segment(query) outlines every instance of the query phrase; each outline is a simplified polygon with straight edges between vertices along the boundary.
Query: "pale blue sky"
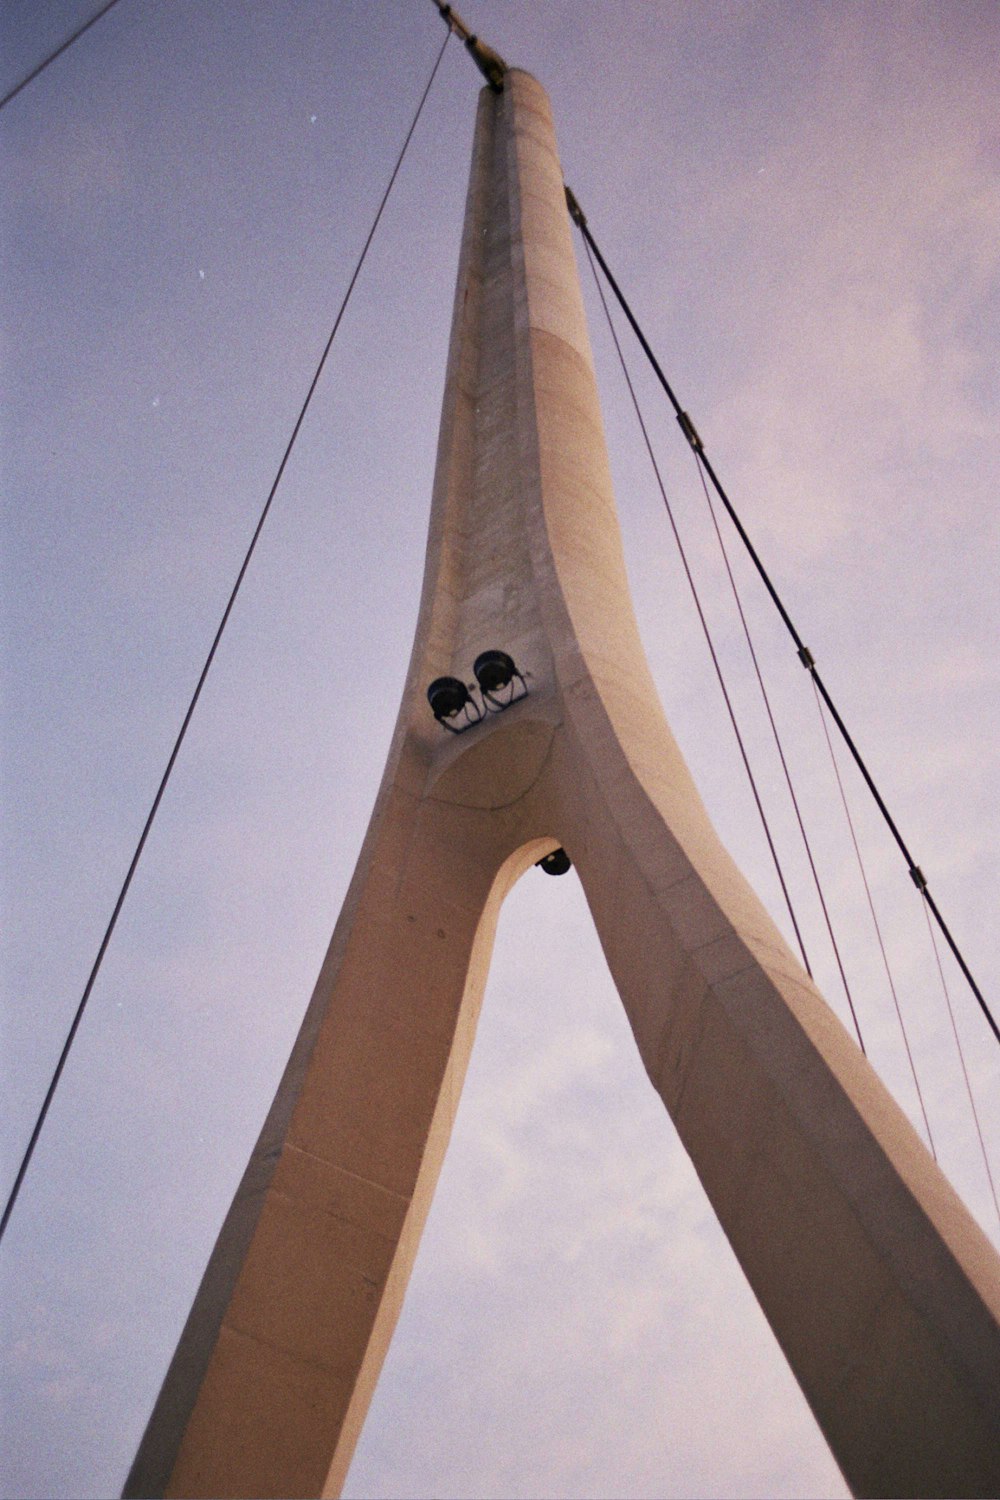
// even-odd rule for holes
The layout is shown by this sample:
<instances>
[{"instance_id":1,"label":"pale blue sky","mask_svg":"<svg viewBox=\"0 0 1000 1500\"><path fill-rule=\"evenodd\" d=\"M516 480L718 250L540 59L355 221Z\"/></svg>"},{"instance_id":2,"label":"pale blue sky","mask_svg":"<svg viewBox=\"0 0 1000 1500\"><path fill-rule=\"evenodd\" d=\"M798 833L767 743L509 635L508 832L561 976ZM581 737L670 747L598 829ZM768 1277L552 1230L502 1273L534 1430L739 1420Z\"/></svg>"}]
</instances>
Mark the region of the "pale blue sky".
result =
<instances>
[{"instance_id":1,"label":"pale blue sky","mask_svg":"<svg viewBox=\"0 0 1000 1500\"><path fill-rule=\"evenodd\" d=\"M995 66L1000 17L992 4L466 2L461 13L509 62L533 70L551 92L566 175L761 549L995 1009L1000 1005L998 676L1000 133ZM12 1177L201 661L444 29L429 1L123 0L0 116L4 250L0 408L5 519L4 1171ZM202 702L0 1256L7 1332L1 1486L11 1496L117 1493L306 1003L360 844L392 729L415 619L478 74L452 43L325 375ZM402 1318L347 1486L353 1495L843 1494L840 1479L640 1067L575 880L529 876L508 900L463 1105ZM783 922L754 814L595 300L584 280L636 610L665 708L726 843ZM912 1116L916 1105L843 828L829 813L830 776L805 676L743 564L739 569L847 945L869 1053ZM988 1232L998 1235L918 906L902 866L852 783L943 1165ZM687 451L635 355L632 364L771 796L820 980L838 1014L845 1010L754 699ZM0 22L1 85L17 81L93 7L9 0ZM1000 1156L1000 1051L948 970L994 1163Z\"/></svg>"}]
</instances>

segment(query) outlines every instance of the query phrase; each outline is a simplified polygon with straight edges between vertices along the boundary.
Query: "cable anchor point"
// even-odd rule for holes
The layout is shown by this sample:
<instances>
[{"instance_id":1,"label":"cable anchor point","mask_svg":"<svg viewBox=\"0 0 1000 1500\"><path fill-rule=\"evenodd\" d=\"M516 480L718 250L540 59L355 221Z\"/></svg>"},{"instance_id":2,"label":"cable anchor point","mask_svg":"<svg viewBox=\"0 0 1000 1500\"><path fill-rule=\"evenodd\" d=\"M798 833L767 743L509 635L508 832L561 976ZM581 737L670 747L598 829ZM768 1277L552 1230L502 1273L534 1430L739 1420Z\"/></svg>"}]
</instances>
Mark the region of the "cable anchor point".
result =
<instances>
[{"instance_id":1,"label":"cable anchor point","mask_svg":"<svg viewBox=\"0 0 1000 1500\"><path fill-rule=\"evenodd\" d=\"M574 194L568 185L564 183L564 189L567 207L571 218L574 224L581 229L586 228L587 220Z\"/></svg>"},{"instance_id":2,"label":"cable anchor point","mask_svg":"<svg viewBox=\"0 0 1000 1500\"><path fill-rule=\"evenodd\" d=\"M695 454L704 454L703 444L691 418L686 411L680 410L677 414L677 420L685 437Z\"/></svg>"},{"instance_id":3,"label":"cable anchor point","mask_svg":"<svg viewBox=\"0 0 1000 1500\"><path fill-rule=\"evenodd\" d=\"M503 92L503 81L508 67L503 58L474 34L450 4L443 3L443 0L432 0L442 18L452 31L463 43L494 93Z\"/></svg>"}]
</instances>

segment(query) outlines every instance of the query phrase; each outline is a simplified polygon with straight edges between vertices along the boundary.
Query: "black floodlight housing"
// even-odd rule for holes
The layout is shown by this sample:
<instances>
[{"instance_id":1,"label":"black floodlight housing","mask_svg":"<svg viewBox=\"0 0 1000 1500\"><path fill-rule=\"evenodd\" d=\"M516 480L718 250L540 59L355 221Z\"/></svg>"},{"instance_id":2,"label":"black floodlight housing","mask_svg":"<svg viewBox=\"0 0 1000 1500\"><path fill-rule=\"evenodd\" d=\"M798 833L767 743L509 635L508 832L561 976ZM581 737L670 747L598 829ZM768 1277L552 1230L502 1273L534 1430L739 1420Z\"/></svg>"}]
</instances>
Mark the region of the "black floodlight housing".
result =
<instances>
[{"instance_id":1,"label":"black floodlight housing","mask_svg":"<svg viewBox=\"0 0 1000 1500\"><path fill-rule=\"evenodd\" d=\"M480 653L474 662L473 670L484 699L492 709L498 711L508 707L527 693L527 688L523 677L509 654L499 649L493 648ZM505 697L499 699L496 695L508 690ZM521 692L516 691L515 681L520 684Z\"/></svg>"},{"instance_id":2,"label":"black floodlight housing","mask_svg":"<svg viewBox=\"0 0 1000 1500\"><path fill-rule=\"evenodd\" d=\"M500 713L527 695L528 689L524 677L508 653L496 648L479 653L472 668L483 700L480 704L472 694L473 684L467 685L456 677L443 676L433 680L427 689L427 697L436 720L450 732L460 734L479 723L490 713Z\"/></svg>"},{"instance_id":3,"label":"black floodlight housing","mask_svg":"<svg viewBox=\"0 0 1000 1500\"><path fill-rule=\"evenodd\" d=\"M460 733L483 718L483 711L471 696L465 684L458 679L450 676L443 676L432 681L427 690L427 697L434 716L443 727L454 733ZM454 724L447 721L457 718L464 710L464 723Z\"/></svg>"},{"instance_id":4,"label":"black floodlight housing","mask_svg":"<svg viewBox=\"0 0 1000 1500\"><path fill-rule=\"evenodd\" d=\"M563 875L568 872L571 867L571 861L563 848L559 848L544 856L536 865L546 874L553 876Z\"/></svg>"}]
</instances>

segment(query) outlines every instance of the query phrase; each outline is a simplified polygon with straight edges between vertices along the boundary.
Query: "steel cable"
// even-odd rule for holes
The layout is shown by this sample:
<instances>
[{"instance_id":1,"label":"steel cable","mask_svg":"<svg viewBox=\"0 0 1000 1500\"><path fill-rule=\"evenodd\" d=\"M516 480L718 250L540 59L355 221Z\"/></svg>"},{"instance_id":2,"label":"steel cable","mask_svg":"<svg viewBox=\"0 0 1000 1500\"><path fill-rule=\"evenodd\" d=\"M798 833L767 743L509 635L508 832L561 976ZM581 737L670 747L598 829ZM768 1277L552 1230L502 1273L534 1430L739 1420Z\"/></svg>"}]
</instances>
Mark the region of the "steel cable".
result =
<instances>
[{"instance_id":1,"label":"steel cable","mask_svg":"<svg viewBox=\"0 0 1000 1500\"><path fill-rule=\"evenodd\" d=\"M921 1111L932 1157L937 1161L937 1154L926 1108L884 940L852 816L820 695L813 682L813 688L817 710L836 779L842 805L849 830L892 997Z\"/></svg>"},{"instance_id":2,"label":"steel cable","mask_svg":"<svg viewBox=\"0 0 1000 1500\"><path fill-rule=\"evenodd\" d=\"M803 843L860 1048L863 1054L867 1055L856 1010L827 903L800 807L752 637L713 503L706 482L700 458L696 451L694 456L702 489L722 556L760 691Z\"/></svg>"},{"instance_id":3,"label":"steel cable","mask_svg":"<svg viewBox=\"0 0 1000 1500\"><path fill-rule=\"evenodd\" d=\"M811 653L805 645L705 451L703 444L688 413L682 408L634 314L594 239L582 209L568 186L565 190L570 215L596 259L673 408L686 439L701 461L716 493L723 504L796 647L800 660L808 671L907 864L910 877L922 895L964 976L996 1040L1000 1044L1000 1028L956 941L927 886L926 878L912 856L853 738L847 728L818 670Z\"/></svg>"},{"instance_id":4,"label":"steel cable","mask_svg":"<svg viewBox=\"0 0 1000 1500\"><path fill-rule=\"evenodd\" d=\"M783 871L724 676L685 550L638 401L589 247L585 245L590 266L644 441L680 556L694 602L752 791L781 888L807 973L814 978Z\"/></svg>"},{"instance_id":5,"label":"steel cable","mask_svg":"<svg viewBox=\"0 0 1000 1500\"><path fill-rule=\"evenodd\" d=\"M970 1106L995 1210L1000 1223L1000 1207L978 1111L976 1107L963 1048L958 1032L951 1000L938 946L930 916L925 892L921 892L927 927L944 996L953 1035L958 1053Z\"/></svg>"},{"instance_id":6,"label":"steel cable","mask_svg":"<svg viewBox=\"0 0 1000 1500\"><path fill-rule=\"evenodd\" d=\"M98 21L111 10L118 0L109 0L86 22L73 33L0 100L0 111L4 108L31 83L52 63L64 53Z\"/></svg>"},{"instance_id":7,"label":"steel cable","mask_svg":"<svg viewBox=\"0 0 1000 1500\"><path fill-rule=\"evenodd\" d=\"M449 29L441 46L378 208L280 462L272 485L263 507L171 752L75 1014L0 1221L0 1240L4 1234L58 1084L149 834L207 677L290 456L366 257L442 59L451 33Z\"/></svg>"}]
</instances>

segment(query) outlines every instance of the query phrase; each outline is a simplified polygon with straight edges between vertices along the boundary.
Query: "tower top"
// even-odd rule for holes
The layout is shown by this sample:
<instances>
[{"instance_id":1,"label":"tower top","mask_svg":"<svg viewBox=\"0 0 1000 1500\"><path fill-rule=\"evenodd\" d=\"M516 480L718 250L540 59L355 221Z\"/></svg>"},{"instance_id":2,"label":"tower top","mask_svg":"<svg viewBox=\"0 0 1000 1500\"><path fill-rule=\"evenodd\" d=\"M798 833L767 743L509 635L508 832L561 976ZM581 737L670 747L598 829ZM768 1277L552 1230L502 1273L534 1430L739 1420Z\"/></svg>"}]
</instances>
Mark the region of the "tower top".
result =
<instances>
[{"instance_id":1,"label":"tower top","mask_svg":"<svg viewBox=\"0 0 1000 1500\"><path fill-rule=\"evenodd\" d=\"M454 33L463 43L494 92L503 92L503 82L508 66L502 57L473 34L455 10L443 0L433 0L442 18Z\"/></svg>"}]
</instances>

